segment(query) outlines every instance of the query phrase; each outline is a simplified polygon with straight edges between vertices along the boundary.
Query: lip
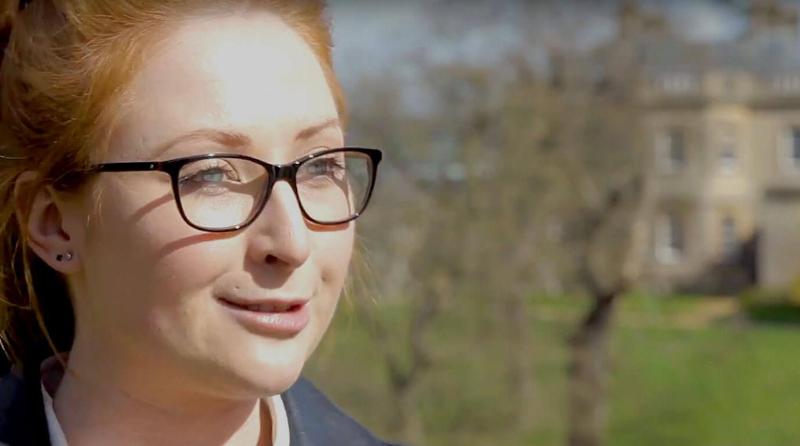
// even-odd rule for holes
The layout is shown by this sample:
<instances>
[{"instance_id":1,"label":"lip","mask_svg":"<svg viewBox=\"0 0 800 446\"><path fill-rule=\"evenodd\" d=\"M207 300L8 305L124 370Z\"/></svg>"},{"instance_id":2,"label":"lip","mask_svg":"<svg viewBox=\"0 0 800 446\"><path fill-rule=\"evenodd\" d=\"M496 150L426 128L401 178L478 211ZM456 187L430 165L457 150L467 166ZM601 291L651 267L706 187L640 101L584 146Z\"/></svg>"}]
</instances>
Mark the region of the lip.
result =
<instances>
[{"instance_id":1,"label":"lip","mask_svg":"<svg viewBox=\"0 0 800 446\"><path fill-rule=\"evenodd\" d=\"M296 336L308 325L310 318L310 312L307 299L270 299L254 301L246 301L224 298L218 298L217 300L235 320L248 330L256 334L272 337L285 338ZM267 309L273 306L289 309L284 311ZM252 309L253 306L260 306L262 309Z\"/></svg>"}]
</instances>

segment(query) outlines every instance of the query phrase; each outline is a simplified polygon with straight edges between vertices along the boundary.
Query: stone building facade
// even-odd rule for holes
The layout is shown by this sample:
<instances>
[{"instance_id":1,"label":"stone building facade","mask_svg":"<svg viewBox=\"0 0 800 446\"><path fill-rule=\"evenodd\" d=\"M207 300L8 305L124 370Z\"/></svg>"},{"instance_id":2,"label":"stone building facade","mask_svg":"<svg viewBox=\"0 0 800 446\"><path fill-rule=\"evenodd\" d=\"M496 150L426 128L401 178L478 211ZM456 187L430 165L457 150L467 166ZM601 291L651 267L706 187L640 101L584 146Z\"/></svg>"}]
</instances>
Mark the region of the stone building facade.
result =
<instances>
[{"instance_id":1,"label":"stone building facade","mask_svg":"<svg viewBox=\"0 0 800 446\"><path fill-rule=\"evenodd\" d=\"M641 108L648 157L647 166L652 184L652 229L648 280L655 288L731 292L756 284L768 288L785 288L800 278L800 41L797 10L776 0L753 0L748 9L748 30L735 40L710 43L691 42L672 32L666 20L656 11L643 11L635 1L623 1L620 6L618 38L593 51L595 76L606 82L626 83Z\"/></svg>"}]
</instances>

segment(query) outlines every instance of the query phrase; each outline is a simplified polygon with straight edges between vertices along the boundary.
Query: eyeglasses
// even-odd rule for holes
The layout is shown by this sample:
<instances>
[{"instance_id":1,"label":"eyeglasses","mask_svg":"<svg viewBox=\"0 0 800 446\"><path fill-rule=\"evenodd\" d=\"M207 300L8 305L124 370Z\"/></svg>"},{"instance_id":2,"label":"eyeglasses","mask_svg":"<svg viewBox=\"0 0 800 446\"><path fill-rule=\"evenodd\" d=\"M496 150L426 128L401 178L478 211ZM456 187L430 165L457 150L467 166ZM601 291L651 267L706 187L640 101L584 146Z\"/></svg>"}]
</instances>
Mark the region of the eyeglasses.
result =
<instances>
[{"instance_id":1,"label":"eyeglasses","mask_svg":"<svg viewBox=\"0 0 800 446\"><path fill-rule=\"evenodd\" d=\"M287 181L294 191L302 213L307 220L320 225L340 225L358 218L366 208L373 191L378 165L382 158L381 150L364 148L338 148L312 153L285 165L274 165L249 156L233 154L206 154L158 162L128 162L99 164L93 167L93 172L117 172L158 171L170 174L172 189L179 212L188 225L196 229L209 232L223 232L239 230L251 224L263 209L275 184L281 180Z\"/></svg>"}]
</instances>

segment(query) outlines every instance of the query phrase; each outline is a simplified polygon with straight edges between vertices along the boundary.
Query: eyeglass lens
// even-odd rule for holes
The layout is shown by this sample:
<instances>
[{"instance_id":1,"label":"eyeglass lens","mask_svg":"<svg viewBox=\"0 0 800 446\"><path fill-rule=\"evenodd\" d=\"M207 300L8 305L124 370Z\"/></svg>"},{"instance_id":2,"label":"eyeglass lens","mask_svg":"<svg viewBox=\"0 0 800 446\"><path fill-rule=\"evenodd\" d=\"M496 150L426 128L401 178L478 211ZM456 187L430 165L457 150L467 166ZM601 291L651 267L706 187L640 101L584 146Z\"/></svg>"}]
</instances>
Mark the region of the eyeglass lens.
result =
<instances>
[{"instance_id":1,"label":"eyeglass lens","mask_svg":"<svg viewBox=\"0 0 800 446\"><path fill-rule=\"evenodd\" d=\"M268 171L264 166L246 159L219 157L194 161L183 166L179 172L178 183L179 200L185 216L193 225L208 229L222 229L243 225L252 219L259 210L270 180ZM335 152L309 159L299 166L296 177L297 194L302 208L309 218L319 223L334 223L347 220L364 210L369 191L373 168L369 155L357 152Z\"/></svg>"}]
</instances>

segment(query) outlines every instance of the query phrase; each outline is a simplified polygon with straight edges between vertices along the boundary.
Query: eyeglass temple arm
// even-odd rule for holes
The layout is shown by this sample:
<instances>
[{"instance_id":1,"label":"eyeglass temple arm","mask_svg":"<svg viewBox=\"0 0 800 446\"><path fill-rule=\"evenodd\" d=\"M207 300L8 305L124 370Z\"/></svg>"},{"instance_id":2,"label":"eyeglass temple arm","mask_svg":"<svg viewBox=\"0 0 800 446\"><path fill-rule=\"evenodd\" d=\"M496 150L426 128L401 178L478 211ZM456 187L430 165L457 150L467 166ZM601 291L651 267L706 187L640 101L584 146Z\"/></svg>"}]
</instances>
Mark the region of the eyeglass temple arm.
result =
<instances>
[{"instance_id":1,"label":"eyeglass temple arm","mask_svg":"<svg viewBox=\"0 0 800 446\"><path fill-rule=\"evenodd\" d=\"M119 163L110 163L100 164L93 166L93 170L100 172L120 172L143 171L152 171L163 170L163 163L159 162L123 162Z\"/></svg>"},{"instance_id":2,"label":"eyeglass temple arm","mask_svg":"<svg viewBox=\"0 0 800 446\"><path fill-rule=\"evenodd\" d=\"M17 156L0 155L0 159L2 160L9 161L22 161L27 159L27 157Z\"/></svg>"}]
</instances>

